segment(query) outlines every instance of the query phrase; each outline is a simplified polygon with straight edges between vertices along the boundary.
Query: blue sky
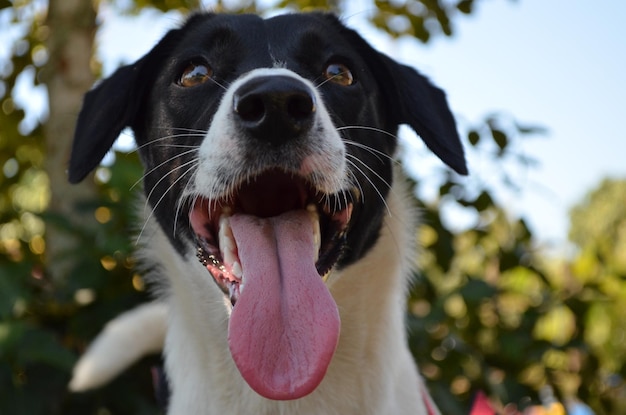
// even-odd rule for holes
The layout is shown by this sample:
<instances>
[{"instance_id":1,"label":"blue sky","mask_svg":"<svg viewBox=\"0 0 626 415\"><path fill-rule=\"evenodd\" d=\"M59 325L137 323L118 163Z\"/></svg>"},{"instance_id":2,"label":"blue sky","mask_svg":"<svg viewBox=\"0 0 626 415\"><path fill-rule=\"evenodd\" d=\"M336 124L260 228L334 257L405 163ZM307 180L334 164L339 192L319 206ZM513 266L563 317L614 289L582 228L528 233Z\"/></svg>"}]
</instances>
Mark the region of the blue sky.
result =
<instances>
[{"instance_id":1,"label":"blue sky","mask_svg":"<svg viewBox=\"0 0 626 415\"><path fill-rule=\"evenodd\" d=\"M587 1L577 0L522 0L514 1L494 0L480 2L477 14L456 20L457 37L450 39L439 39L420 52L418 65L446 89L454 111L472 120L496 110L504 110L522 121L544 125L548 130L547 136L528 139L523 145L523 151L540 161L539 168L529 171L526 178L527 186L523 195L505 195L503 201L508 209L526 217L542 241L557 247L562 246L566 238L568 223L567 211L604 177L626 178L626 133L622 125L626 110L626 3L620 0Z\"/></svg>"}]
</instances>

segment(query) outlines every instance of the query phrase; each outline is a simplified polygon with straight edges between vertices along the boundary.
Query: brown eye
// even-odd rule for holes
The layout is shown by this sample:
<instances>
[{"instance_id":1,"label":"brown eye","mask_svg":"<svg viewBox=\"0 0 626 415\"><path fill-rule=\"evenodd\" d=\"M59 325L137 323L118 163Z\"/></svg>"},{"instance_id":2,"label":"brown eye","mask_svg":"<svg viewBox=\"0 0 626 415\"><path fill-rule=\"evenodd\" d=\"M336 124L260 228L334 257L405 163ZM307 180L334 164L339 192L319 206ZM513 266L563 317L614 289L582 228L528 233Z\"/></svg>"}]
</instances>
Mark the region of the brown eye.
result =
<instances>
[{"instance_id":1,"label":"brown eye","mask_svg":"<svg viewBox=\"0 0 626 415\"><path fill-rule=\"evenodd\" d=\"M212 77L213 73L212 69L206 64L200 63L190 63L183 72L179 81L179 84L184 87L191 87L199 85L204 83Z\"/></svg>"},{"instance_id":2,"label":"brown eye","mask_svg":"<svg viewBox=\"0 0 626 415\"><path fill-rule=\"evenodd\" d=\"M354 84L354 78L351 71L346 65L338 63L333 63L328 65L324 72L324 77L331 82L333 82L343 86L349 86Z\"/></svg>"}]
</instances>

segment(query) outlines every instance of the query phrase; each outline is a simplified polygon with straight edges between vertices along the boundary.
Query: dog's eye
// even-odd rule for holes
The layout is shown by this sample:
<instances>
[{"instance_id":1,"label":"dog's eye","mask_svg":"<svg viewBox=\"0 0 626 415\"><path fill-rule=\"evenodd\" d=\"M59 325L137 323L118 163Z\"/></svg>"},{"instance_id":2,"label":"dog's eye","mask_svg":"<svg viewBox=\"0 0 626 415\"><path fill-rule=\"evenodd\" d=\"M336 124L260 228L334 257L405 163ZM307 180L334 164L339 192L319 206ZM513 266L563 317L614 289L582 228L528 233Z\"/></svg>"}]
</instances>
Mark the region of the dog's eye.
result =
<instances>
[{"instance_id":1,"label":"dog's eye","mask_svg":"<svg viewBox=\"0 0 626 415\"><path fill-rule=\"evenodd\" d=\"M180 77L179 84L184 87L191 87L199 85L204 83L212 77L213 73L212 69L206 64L200 63L190 63L185 69Z\"/></svg>"},{"instance_id":2,"label":"dog's eye","mask_svg":"<svg viewBox=\"0 0 626 415\"><path fill-rule=\"evenodd\" d=\"M324 72L324 77L331 82L333 82L343 86L349 86L354 84L354 78L352 73L346 65L338 63L330 63L326 68Z\"/></svg>"}]
</instances>

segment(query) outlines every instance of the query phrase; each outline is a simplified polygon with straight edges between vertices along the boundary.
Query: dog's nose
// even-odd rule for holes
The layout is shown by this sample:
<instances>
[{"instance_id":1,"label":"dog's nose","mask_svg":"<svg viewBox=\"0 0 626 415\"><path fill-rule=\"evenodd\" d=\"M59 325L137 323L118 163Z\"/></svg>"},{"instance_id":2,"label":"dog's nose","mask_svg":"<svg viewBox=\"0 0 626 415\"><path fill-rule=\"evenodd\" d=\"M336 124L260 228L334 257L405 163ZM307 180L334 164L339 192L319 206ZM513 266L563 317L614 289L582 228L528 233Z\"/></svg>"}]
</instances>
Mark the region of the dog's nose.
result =
<instances>
[{"instance_id":1,"label":"dog's nose","mask_svg":"<svg viewBox=\"0 0 626 415\"><path fill-rule=\"evenodd\" d=\"M280 145L299 136L311 128L316 110L316 104L314 95L308 86L302 82L294 78L286 76L264 76L251 79L244 84L235 92L233 100L233 109L238 118L238 122L255 138L276 145Z\"/></svg>"}]
</instances>

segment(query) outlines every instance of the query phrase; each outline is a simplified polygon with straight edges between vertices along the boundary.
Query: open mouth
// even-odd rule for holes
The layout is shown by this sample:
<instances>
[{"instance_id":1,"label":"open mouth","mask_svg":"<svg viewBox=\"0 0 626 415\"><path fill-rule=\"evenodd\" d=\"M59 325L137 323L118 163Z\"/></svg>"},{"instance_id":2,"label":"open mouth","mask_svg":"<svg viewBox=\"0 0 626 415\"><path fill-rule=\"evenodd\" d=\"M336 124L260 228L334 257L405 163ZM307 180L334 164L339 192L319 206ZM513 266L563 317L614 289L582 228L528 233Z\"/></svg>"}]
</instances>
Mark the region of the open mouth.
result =
<instances>
[{"instance_id":1,"label":"open mouth","mask_svg":"<svg viewBox=\"0 0 626 415\"><path fill-rule=\"evenodd\" d=\"M233 232L233 223L242 222L242 217L249 217L248 222L281 221L297 221L303 232L312 234L315 268L320 276L325 280L329 272L341 256L352 211L349 193L329 195L320 192L302 177L278 170L269 170L240 185L231 197L218 200L199 198L194 201L190 214L190 222L196 237L198 258L213 277L218 286L234 306L246 284L246 270L239 256L238 239L247 237L244 232Z\"/></svg>"},{"instance_id":2,"label":"open mouth","mask_svg":"<svg viewBox=\"0 0 626 415\"><path fill-rule=\"evenodd\" d=\"M275 169L265 172L239 185L230 197L219 200L200 198L194 201L190 214L190 222L198 243L198 257L232 305L228 323L228 343L234 363L250 387L268 399L297 399L313 391L323 379L338 343L340 328L339 310L325 282L325 277L341 257L353 208L350 193L330 195L322 193L301 176Z\"/></svg>"}]
</instances>

